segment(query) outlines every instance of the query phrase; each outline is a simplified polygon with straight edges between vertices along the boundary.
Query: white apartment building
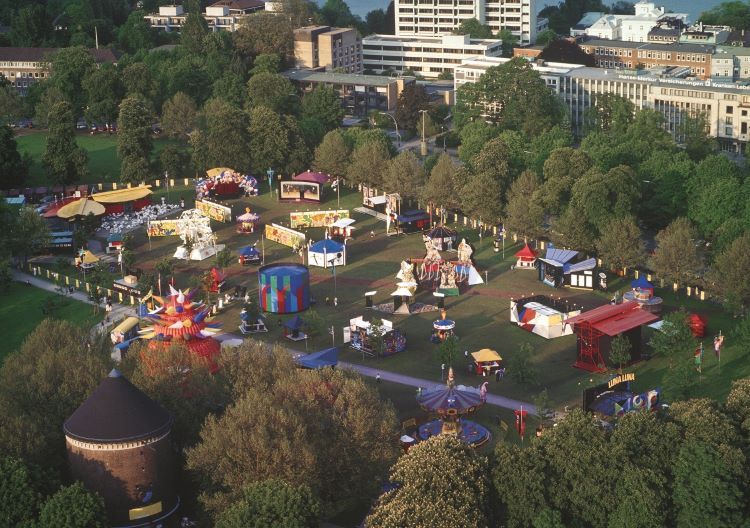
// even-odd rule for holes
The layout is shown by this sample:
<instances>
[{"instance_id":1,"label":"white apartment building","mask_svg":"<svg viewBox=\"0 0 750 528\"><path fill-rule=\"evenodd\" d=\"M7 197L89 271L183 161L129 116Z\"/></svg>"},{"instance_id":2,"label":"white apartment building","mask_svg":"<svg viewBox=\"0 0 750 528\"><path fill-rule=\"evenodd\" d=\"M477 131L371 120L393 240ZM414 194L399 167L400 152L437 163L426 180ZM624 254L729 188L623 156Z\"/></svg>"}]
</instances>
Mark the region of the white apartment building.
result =
<instances>
[{"instance_id":1,"label":"white apartment building","mask_svg":"<svg viewBox=\"0 0 750 528\"><path fill-rule=\"evenodd\" d=\"M658 7L652 2L642 0L635 4L635 15L621 15L605 14L585 30L585 34L591 37L614 40L620 40L638 42L647 42L649 33L657 24L661 20L667 18L680 20L686 24L688 15L684 13L666 13L664 7ZM578 25L584 25L582 20Z\"/></svg>"},{"instance_id":2,"label":"white apartment building","mask_svg":"<svg viewBox=\"0 0 750 528\"><path fill-rule=\"evenodd\" d=\"M474 18L489 26L494 34L503 29L508 29L519 38L519 45L526 45L535 43L538 26L536 0L395 0L395 36L437 36L450 34L459 27L463 20Z\"/></svg>"},{"instance_id":3,"label":"white apartment building","mask_svg":"<svg viewBox=\"0 0 750 528\"><path fill-rule=\"evenodd\" d=\"M221 0L207 7L203 16L211 31L228 31L233 32L237 30L244 19L252 13L265 10L266 3L258 0ZM149 23L152 28L163 30L167 32L180 31L187 17L182 5L160 6L158 14L151 14L144 17Z\"/></svg>"},{"instance_id":4,"label":"white apartment building","mask_svg":"<svg viewBox=\"0 0 750 528\"><path fill-rule=\"evenodd\" d=\"M502 41L495 39L470 39L468 35L446 35L433 37L417 36L413 37L375 34L366 37L362 40L364 68L379 73L390 70L396 72L411 70L427 78L436 78L442 73L454 73L454 68L465 60L476 56L499 57L502 53Z\"/></svg>"},{"instance_id":5,"label":"white apartment building","mask_svg":"<svg viewBox=\"0 0 750 528\"><path fill-rule=\"evenodd\" d=\"M467 59L455 68L454 79L454 89L457 90L462 85L468 83L476 82L479 78L488 68L500 66L509 62L512 58L494 57L482 57L478 58ZM584 68L584 65L539 61L530 61L533 69L538 72L547 85L553 92L558 93L561 82L560 79L574 69Z\"/></svg>"},{"instance_id":6,"label":"white apartment building","mask_svg":"<svg viewBox=\"0 0 750 528\"><path fill-rule=\"evenodd\" d=\"M651 108L664 115L666 129L680 141L679 126L686 115L702 114L706 119L711 137L716 137L722 149L731 152L741 152L750 139L750 86L677 78L647 70L629 74L611 70L563 64L534 65L549 87L562 98L570 113L573 130L580 133L585 112L594 102L597 94L615 94L630 100L637 109ZM456 68L455 87L470 82L475 82L488 67L497 65L509 59L486 58L464 62ZM664 72L663 67L655 72Z\"/></svg>"},{"instance_id":7,"label":"white apartment building","mask_svg":"<svg viewBox=\"0 0 750 528\"><path fill-rule=\"evenodd\" d=\"M750 79L750 48L731 46L717 46L711 60L711 77L716 81L720 81L730 82Z\"/></svg>"}]
</instances>

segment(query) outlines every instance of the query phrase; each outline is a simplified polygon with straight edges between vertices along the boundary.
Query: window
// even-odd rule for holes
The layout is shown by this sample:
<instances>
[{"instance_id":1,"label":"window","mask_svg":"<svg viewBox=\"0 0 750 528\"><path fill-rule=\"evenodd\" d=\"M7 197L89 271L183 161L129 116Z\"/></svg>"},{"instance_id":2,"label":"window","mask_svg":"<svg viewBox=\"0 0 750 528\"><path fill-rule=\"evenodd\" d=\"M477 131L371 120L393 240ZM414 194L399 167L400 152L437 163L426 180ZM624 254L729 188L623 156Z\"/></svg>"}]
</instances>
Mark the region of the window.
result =
<instances>
[{"instance_id":1,"label":"window","mask_svg":"<svg viewBox=\"0 0 750 528\"><path fill-rule=\"evenodd\" d=\"M731 106L727 106L726 109L726 113L729 114L733 114L733 107Z\"/></svg>"}]
</instances>

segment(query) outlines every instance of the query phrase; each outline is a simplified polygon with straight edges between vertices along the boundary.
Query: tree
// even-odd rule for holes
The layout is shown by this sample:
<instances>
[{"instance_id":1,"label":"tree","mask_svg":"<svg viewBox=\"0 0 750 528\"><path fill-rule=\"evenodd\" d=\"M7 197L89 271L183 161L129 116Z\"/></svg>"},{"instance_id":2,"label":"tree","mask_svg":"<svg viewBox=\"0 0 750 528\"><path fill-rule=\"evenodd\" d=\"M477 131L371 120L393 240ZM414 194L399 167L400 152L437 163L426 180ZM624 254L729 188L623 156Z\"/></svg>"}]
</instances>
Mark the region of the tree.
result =
<instances>
[{"instance_id":1,"label":"tree","mask_svg":"<svg viewBox=\"0 0 750 528\"><path fill-rule=\"evenodd\" d=\"M708 275L709 290L718 297L731 309L739 313L744 313L750 300L750 233L745 233L733 241L730 246L720 253L716 258Z\"/></svg>"},{"instance_id":2,"label":"tree","mask_svg":"<svg viewBox=\"0 0 750 528\"><path fill-rule=\"evenodd\" d=\"M426 178L425 172L414 153L410 150L405 150L399 154L389 162L388 167L383 177L383 187L388 192L400 194L402 198L411 199L415 199L419 197L424 186Z\"/></svg>"},{"instance_id":3,"label":"tree","mask_svg":"<svg viewBox=\"0 0 750 528\"><path fill-rule=\"evenodd\" d=\"M188 13L182 26L180 32L180 43L190 54L201 54L204 50L204 40L209 33L208 25L206 21L200 13Z\"/></svg>"},{"instance_id":4,"label":"tree","mask_svg":"<svg viewBox=\"0 0 750 528\"><path fill-rule=\"evenodd\" d=\"M222 271L228 266L234 262L234 256L231 250L227 246L225 248L216 253L217 265Z\"/></svg>"},{"instance_id":5,"label":"tree","mask_svg":"<svg viewBox=\"0 0 750 528\"><path fill-rule=\"evenodd\" d=\"M688 216L696 225L700 233L714 238L722 226L734 218L741 217L747 202L747 196L742 185L742 178L735 163L718 154L706 158L696 166L695 174L687 183Z\"/></svg>"},{"instance_id":6,"label":"tree","mask_svg":"<svg viewBox=\"0 0 750 528\"><path fill-rule=\"evenodd\" d=\"M251 77L247 84L247 98L246 109L249 111L260 106L263 106L275 112L294 114L298 112L298 102L295 89L291 82L285 77L279 74L262 72Z\"/></svg>"},{"instance_id":7,"label":"tree","mask_svg":"<svg viewBox=\"0 0 750 528\"><path fill-rule=\"evenodd\" d=\"M632 216L615 218L605 224L601 229L600 239L595 243L600 258L614 269L618 270L637 267L644 262L645 252L645 245L643 241L641 232Z\"/></svg>"},{"instance_id":8,"label":"tree","mask_svg":"<svg viewBox=\"0 0 750 528\"><path fill-rule=\"evenodd\" d=\"M6 357L0 371L0 413L4 417L0 424L0 445L5 455L19 457L43 467L59 469L65 466L65 443L62 427L64 422L90 394L106 375L111 347L110 339L92 340L88 328L82 328L65 321L57 321L46 319L26 339L20 349Z\"/></svg>"},{"instance_id":9,"label":"tree","mask_svg":"<svg viewBox=\"0 0 750 528\"><path fill-rule=\"evenodd\" d=\"M534 71L528 61L522 58L514 58L504 64L496 67L488 68L476 83L466 83L458 88L456 98L456 120L459 125L481 116L486 108L493 109L489 115L483 118L498 124L502 129L516 130L529 137L533 137L563 122L565 113L561 101L552 93L536 71Z\"/></svg>"},{"instance_id":10,"label":"tree","mask_svg":"<svg viewBox=\"0 0 750 528\"><path fill-rule=\"evenodd\" d=\"M361 25L361 20L352 14L348 5L342 0L327 0L320 9L320 14L324 22L329 25L339 27L349 27Z\"/></svg>"},{"instance_id":11,"label":"tree","mask_svg":"<svg viewBox=\"0 0 750 528\"><path fill-rule=\"evenodd\" d=\"M428 179L422 190L421 196L423 200L431 204L448 208L453 208L457 207L459 203L458 190L460 186L456 178L457 168L452 159L447 153L441 153L431 171Z\"/></svg>"},{"instance_id":12,"label":"tree","mask_svg":"<svg viewBox=\"0 0 750 528\"><path fill-rule=\"evenodd\" d=\"M50 175L53 182L63 184L75 183L88 175L88 157L85 151L75 143L75 123L71 106L68 102L61 102L56 104L51 108L48 118L48 127L47 142L42 160Z\"/></svg>"},{"instance_id":13,"label":"tree","mask_svg":"<svg viewBox=\"0 0 750 528\"><path fill-rule=\"evenodd\" d=\"M186 141L195 127L197 116L197 108L195 103L191 97L182 92L177 92L173 97L164 104L162 111L161 124L166 134L170 137Z\"/></svg>"},{"instance_id":14,"label":"tree","mask_svg":"<svg viewBox=\"0 0 750 528\"><path fill-rule=\"evenodd\" d=\"M497 33L496 38L501 39L502 41L502 53L504 57L511 57L513 54L513 50L516 46L520 40L518 36L514 35L510 29L504 28Z\"/></svg>"},{"instance_id":15,"label":"tree","mask_svg":"<svg viewBox=\"0 0 750 528\"><path fill-rule=\"evenodd\" d=\"M657 472L648 466L640 467L633 464L626 464L618 477L615 487L615 496L621 498L616 504L608 519L608 526L615 528L629 528L639 526L668 526L667 515L669 511L668 490L668 483L665 475ZM637 500L638 490L643 490L643 485L654 491L647 501Z\"/></svg>"},{"instance_id":16,"label":"tree","mask_svg":"<svg viewBox=\"0 0 750 528\"><path fill-rule=\"evenodd\" d=\"M622 165L613 168L605 173L595 169L590 170L574 183L571 196L571 205L578 211L583 212L587 221L599 231L609 224L613 219L628 217L635 212L640 196L640 187L636 174L630 167Z\"/></svg>"},{"instance_id":17,"label":"tree","mask_svg":"<svg viewBox=\"0 0 750 528\"><path fill-rule=\"evenodd\" d=\"M399 95L395 115L395 119L399 124L401 129L409 131L413 133L421 129L421 119L420 110L427 110L429 103L429 98L423 86L412 83L405 87Z\"/></svg>"},{"instance_id":18,"label":"tree","mask_svg":"<svg viewBox=\"0 0 750 528\"><path fill-rule=\"evenodd\" d=\"M553 42L558 40L560 38L555 31L550 29L547 29L537 34L537 36L535 44L538 46L542 46L546 47Z\"/></svg>"},{"instance_id":19,"label":"tree","mask_svg":"<svg viewBox=\"0 0 750 528\"><path fill-rule=\"evenodd\" d=\"M622 136L633 121L636 112L635 106L630 100L618 95L610 93L605 93L601 94L596 94L592 105L584 111L584 129L587 134L595 131L608 132L618 136Z\"/></svg>"},{"instance_id":20,"label":"tree","mask_svg":"<svg viewBox=\"0 0 750 528\"><path fill-rule=\"evenodd\" d=\"M89 71L82 81L82 86L87 96L87 105L85 113L87 120L114 124L117 115L120 102L124 94L124 90L118 72L113 66L105 64Z\"/></svg>"},{"instance_id":21,"label":"tree","mask_svg":"<svg viewBox=\"0 0 750 528\"><path fill-rule=\"evenodd\" d=\"M221 99L231 104L240 109L244 107L246 96L246 87L242 75L227 70L222 76L213 83L211 94L212 98Z\"/></svg>"},{"instance_id":22,"label":"tree","mask_svg":"<svg viewBox=\"0 0 750 528\"><path fill-rule=\"evenodd\" d=\"M83 87L83 82L89 72L95 68L95 62L93 56L83 47L70 47L61 49L51 56L50 65L51 74L48 82L54 87L58 89L71 104L74 117L80 117L86 104L86 98L87 94Z\"/></svg>"},{"instance_id":23,"label":"tree","mask_svg":"<svg viewBox=\"0 0 750 528\"><path fill-rule=\"evenodd\" d=\"M666 227L672 219L687 215L687 207L688 201L685 182L691 180L695 170L695 165L688 157L685 152L656 151L639 165L638 172L644 186L642 206L638 216L646 225L658 229Z\"/></svg>"},{"instance_id":24,"label":"tree","mask_svg":"<svg viewBox=\"0 0 750 528\"><path fill-rule=\"evenodd\" d=\"M21 7L13 17L10 26L10 32L9 36L11 45L18 47L41 47L49 44L52 39L52 20L47 14L44 5L38 4L31 4L26 6Z\"/></svg>"},{"instance_id":25,"label":"tree","mask_svg":"<svg viewBox=\"0 0 750 528\"><path fill-rule=\"evenodd\" d=\"M12 129L6 125L0 125L0 189L6 189L23 187L28 176L29 166L28 159L22 157L19 153Z\"/></svg>"},{"instance_id":26,"label":"tree","mask_svg":"<svg viewBox=\"0 0 750 528\"><path fill-rule=\"evenodd\" d=\"M80 481L68 486L63 486L42 505L37 526L41 528L105 528L108 524L103 500L97 495L87 490Z\"/></svg>"},{"instance_id":27,"label":"tree","mask_svg":"<svg viewBox=\"0 0 750 528\"><path fill-rule=\"evenodd\" d=\"M257 55L253 61L253 66L250 72L251 75L255 75L261 73L267 73L276 74L280 73L281 67L281 59L279 55L275 53L264 53L264 54Z\"/></svg>"},{"instance_id":28,"label":"tree","mask_svg":"<svg viewBox=\"0 0 750 528\"><path fill-rule=\"evenodd\" d=\"M140 95L148 101L155 101L159 92L159 87L157 82L147 64L140 62L135 62L125 67L122 73L122 80L125 87L125 92L127 96L136 95Z\"/></svg>"},{"instance_id":29,"label":"tree","mask_svg":"<svg viewBox=\"0 0 750 528\"><path fill-rule=\"evenodd\" d=\"M11 233L13 254L21 258L24 265L26 265L29 256L47 247L49 240L49 228L45 220L37 213L33 207L22 207L19 212L19 215Z\"/></svg>"},{"instance_id":30,"label":"tree","mask_svg":"<svg viewBox=\"0 0 750 528\"><path fill-rule=\"evenodd\" d=\"M142 50L148 50L154 47L156 43L156 36L155 32L144 18L147 13L142 10L134 10L128 16L126 23L118 29L118 38L119 48L124 50L132 54Z\"/></svg>"},{"instance_id":31,"label":"tree","mask_svg":"<svg viewBox=\"0 0 750 528\"><path fill-rule=\"evenodd\" d=\"M187 452L187 466L201 479L203 492L200 499L209 510L218 512L242 497L242 490L251 483L273 478L281 479L292 485L307 485L321 501L322 511L328 514L339 511L343 497L366 496L376 490L383 475L396 455L393 444L387 441L396 434L394 409L390 405L380 401L376 389L355 375L341 370L298 371L290 355L281 350L274 352L253 344L241 347L227 358L222 358L221 370L227 369L228 378L236 381L232 392L239 396L219 417L208 416L201 431L201 441Z\"/></svg>"},{"instance_id":32,"label":"tree","mask_svg":"<svg viewBox=\"0 0 750 528\"><path fill-rule=\"evenodd\" d=\"M366 526L373 528L396 526L448 526L464 528L478 528L489 525L489 484L484 460L476 454L474 450L452 435L438 435L414 446L396 462L391 471L390 480L400 485L382 495L365 521Z\"/></svg>"},{"instance_id":33,"label":"tree","mask_svg":"<svg viewBox=\"0 0 750 528\"><path fill-rule=\"evenodd\" d=\"M488 142L499 135L503 131L499 127L487 123L483 120L478 120L467 124L461 129L460 134L461 144L459 148L459 158L466 164L470 164L472 158L479 153Z\"/></svg>"},{"instance_id":34,"label":"tree","mask_svg":"<svg viewBox=\"0 0 750 528\"><path fill-rule=\"evenodd\" d=\"M162 169L171 178L180 178L187 177L189 173L190 163L190 157L188 153L171 144L167 144L162 150L159 157Z\"/></svg>"},{"instance_id":35,"label":"tree","mask_svg":"<svg viewBox=\"0 0 750 528\"><path fill-rule=\"evenodd\" d=\"M710 136L710 128L707 121L707 117L703 114L691 115L686 114L682 116L677 132L680 138L679 142L684 143L686 152L693 161L698 162L717 151L718 145L716 139Z\"/></svg>"},{"instance_id":36,"label":"tree","mask_svg":"<svg viewBox=\"0 0 750 528\"><path fill-rule=\"evenodd\" d=\"M314 169L318 171L340 177L345 177L348 169L351 151L345 140L341 131L337 129L326 133L322 141L315 150L313 165Z\"/></svg>"},{"instance_id":37,"label":"tree","mask_svg":"<svg viewBox=\"0 0 750 528\"><path fill-rule=\"evenodd\" d=\"M132 95L125 98L120 106L120 111L118 121L118 155L121 160L121 181L127 183L139 183L145 181L149 174L150 157L153 148L152 129L153 118L148 103L140 96Z\"/></svg>"},{"instance_id":38,"label":"tree","mask_svg":"<svg viewBox=\"0 0 750 528\"><path fill-rule=\"evenodd\" d=\"M739 29L746 29L750 28L750 6L738 1L724 2L701 14L699 19L705 24L720 24L731 25L731 27Z\"/></svg>"},{"instance_id":39,"label":"tree","mask_svg":"<svg viewBox=\"0 0 750 528\"><path fill-rule=\"evenodd\" d=\"M686 218L677 218L664 229L656 235L657 246L654 251L651 264L657 275L663 279L673 281L678 284L685 284L697 276L701 267L701 258L695 243L697 236L693 227Z\"/></svg>"},{"instance_id":40,"label":"tree","mask_svg":"<svg viewBox=\"0 0 750 528\"><path fill-rule=\"evenodd\" d=\"M461 208L476 218L481 218L485 224L494 223L501 219L503 211L503 198L504 190L499 182L488 173L467 174L464 170L458 172L457 181L465 181L460 190L460 196Z\"/></svg>"},{"instance_id":41,"label":"tree","mask_svg":"<svg viewBox=\"0 0 750 528\"><path fill-rule=\"evenodd\" d=\"M200 173L211 167L228 166L243 172L250 172L252 165L250 142L251 138L247 123L248 116L241 110L224 101L213 99L206 103L203 113L206 121L205 129L192 134L190 142L193 148L193 157L196 167Z\"/></svg>"},{"instance_id":42,"label":"tree","mask_svg":"<svg viewBox=\"0 0 750 528\"><path fill-rule=\"evenodd\" d=\"M382 356L384 349L384 336L386 331L382 319L376 318L371 321L370 332L368 337L370 346L374 354L378 357Z\"/></svg>"},{"instance_id":43,"label":"tree","mask_svg":"<svg viewBox=\"0 0 750 528\"><path fill-rule=\"evenodd\" d=\"M531 362L531 357L535 352L533 347L530 343L524 342L520 346L517 354L513 355L509 362L508 371L511 378L520 384L535 384L537 377L536 370Z\"/></svg>"},{"instance_id":44,"label":"tree","mask_svg":"<svg viewBox=\"0 0 750 528\"><path fill-rule=\"evenodd\" d=\"M0 516L5 526L12 526L32 528L36 517L36 513L42 500L42 495L39 489L39 483L30 469L22 460L11 457L5 457L0 460L0 496L4 498L0 503Z\"/></svg>"},{"instance_id":45,"label":"tree","mask_svg":"<svg viewBox=\"0 0 750 528\"><path fill-rule=\"evenodd\" d=\"M516 445L506 442L498 441L495 446L495 462L492 466L491 476L497 501L498 517L509 526L530 526L538 514L548 509L548 502L545 496L547 473L546 454L540 447L539 443L533 442L523 449Z\"/></svg>"},{"instance_id":46,"label":"tree","mask_svg":"<svg viewBox=\"0 0 750 528\"><path fill-rule=\"evenodd\" d=\"M344 114L344 110L341 105L341 101L332 88L322 85L318 85L312 92L306 93L302 99L302 119L314 119L319 121L326 133L340 127Z\"/></svg>"},{"instance_id":47,"label":"tree","mask_svg":"<svg viewBox=\"0 0 750 528\"><path fill-rule=\"evenodd\" d=\"M452 367L454 361L457 357L459 352L458 347L458 339L452 335L448 337L441 343L436 351L436 354L441 363L448 366L449 368Z\"/></svg>"},{"instance_id":48,"label":"tree","mask_svg":"<svg viewBox=\"0 0 750 528\"><path fill-rule=\"evenodd\" d=\"M575 248L580 251L591 252L595 251L595 243L597 236L597 228L590 223L585 212L575 205L572 204L567 207L562 215L553 220L550 233L552 241L559 246Z\"/></svg>"},{"instance_id":49,"label":"tree","mask_svg":"<svg viewBox=\"0 0 750 528\"><path fill-rule=\"evenodd\" d=\"M162 290L161 283L162 275L167 276L171 276L173 272L174 268L174 262L170 257L165 257L155 263L155 269L159 275L158 276L158 288L161 295Z\"/></svg>"},{"instance_id":50,"label":"tree","mask_svg":"<svg viewBox=\"0 0 750 528\"><path fill-rule=\"evenodd\" d=\"M251 484L245 488L242 498L219 515L215 528L263 528L273 526L282 526L292 528L317 528L319 524L319 514L320 510L318 502L307 486L292 486L280 480L268 480Z\"/></svg>"},{"instance_id":51,"label":"tree","mask_svg":"<svg viewBox=\"0 0 750 528\"><path fill-rule=\"evenodd\" d=\"M544 182L540 191L540 198L547 213L557 215L564 211L570 200L572 190L575 182L593 167L593 161L587 153L579 149L564 147L552 151L543 166Z\"/></svg>"},{"instance_id":52,"label":"tree","mask_svg":"<svg viewBox=\"0 0 750 528\"><path fill-rule=\"evenodd\" d=\"M309 153L295 119L290 116L283 116L264 106L258 106L250 111L250 123L248 131L250 138L250 149L253 153L252 166L254 172L261 173L269 167L278 169L289 174L300 171L308 166L308 157Z\"/></svg>"},{"instance_id":53,"label":"tree","mask_svg":"<svg viewBox=\"0 0 750 528\"><path fill-rule=\"evenodd\" d=\"M596 67L596 60L594 56L586 53L582 49L578 44L567 39L554 39L549 42L542 51L538 57L544 60L551 62L555 62L577 64L581 64L591 67Z\"/></svg>"},{"instance_id":54,"label":"tree","mask_svg":"<svg viewBox=\"0 0 750 528\"><path fill-rule=\"evenodd\" d=\"M380 185L384 173L388 170L390 157L387 149L381 142L375 141L370 141L355 148L351 157L351 162L347 170L347 180L354 184L363 183L376 186Z\"/></svg>"},{"instance_id":55,"label":"tree","mask_svg":"<svg viewBox=\"0 0 750 528\"><path fill-rule=\"evenodd\" d=\"M673 368L677 362L677 358L693 352L696 346L696 342L687 323L687 314L682 310L663 316L663 323L660 331L653 334L649 344L655 355L666 357L668 360L669 368Z\"/></svg>"},{"instance_id":56,"label":"tree","mask_svg":"<svg viewBox=\"0 0 750 528\"><path fill-rule=\"evenodd\" d=\"M631 349L632 347L629 339L621 334L620 334L612 340L609 356L610 361L615 364L618 365L619 373L622 374L622 370L623 364L627 364L631 359Z\"/></svg>"},{"instance_id":57,"label":"tree","mask_svg":"<svg viewBox=\"0 0 750 528\"><path fill-rule=\"evenodd\" d=\"M525 239L538 237L543 231L544 211L539 199L538 192L539 186L536 174L532 171L526 170L511 184L508 196L508 201L505 211L504 228L521 236Z\"/></svg>"},{"instance_id":58,"label":"tree","mask_svg":"<svg viewBox=\"0 0 750 528\"><path fill-rule=\"evenodd\" d=\"M0 125L10 124L21 116L21 110L23 106L16 89L4 76L0 74Z\"/></svg>"},{"instance_id":59,"label":"tree","mask_svg":"<svg viewBox=\"0 0 750 528\"><path fill-rule=\"evenodd\" d=\"M238 30L232 35L237 52L249 64L257 56L263 54L277 54L281 59L283 65L291 64L291 59L294 55L293 27L286 15L271 13L257 13L256 16L246 18Z\"/></svg>"}]
</instances>

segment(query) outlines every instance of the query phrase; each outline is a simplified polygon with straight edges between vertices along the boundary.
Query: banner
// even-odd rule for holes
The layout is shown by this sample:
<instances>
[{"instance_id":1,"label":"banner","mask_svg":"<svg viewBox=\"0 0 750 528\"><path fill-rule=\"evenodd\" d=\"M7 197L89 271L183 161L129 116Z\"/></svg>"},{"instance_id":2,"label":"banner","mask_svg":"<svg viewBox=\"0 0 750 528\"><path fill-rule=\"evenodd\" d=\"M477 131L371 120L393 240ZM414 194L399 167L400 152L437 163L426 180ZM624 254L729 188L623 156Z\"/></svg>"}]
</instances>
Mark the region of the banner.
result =
<instances>
[{"instance_id":1,"label":"banner","mask_svg":"<svg viewBox=\"0 0 750 528\"><path fill-rule=\"evenodd\" d=\"M177 236L179 233L180 220L176 219L169 219L165 220L150 220L147 225L147 235L150 237L173 236Z\"/></svg>"},{"instance_id":2,"label":"banner","mask_svg":"<svg viewBox=\"0 0 750 528\"><path fill-rule=\"evenodd\" d=\"M276 242L289 247L300 246L305 243L305 234L276 224L266 224L265 229L265 237L269 240Z\"/></svg>"},{"instance_id":3,"label":"banner","mask_svg":"<svg viewBox=\"0 0 750 528\"><path fill-rule=\"evenodd\" d=\"M204 215L211 219L219 222L228 223L232 221L232 213L231 208L204 200L195 200L195 208L201 212Z\"/></svg>"},{"instance_id":4,"label":"banner","mask_svg":"<svg viewBox=\"0 0 750 528\"><path fill-rule=\"evenodd\" d=\"M350 217L349 210L326 210L322 211L296 212L290 212L290 224L292 228L323 227L327 227L340 219Z\"/></svg>"}]
</instances>

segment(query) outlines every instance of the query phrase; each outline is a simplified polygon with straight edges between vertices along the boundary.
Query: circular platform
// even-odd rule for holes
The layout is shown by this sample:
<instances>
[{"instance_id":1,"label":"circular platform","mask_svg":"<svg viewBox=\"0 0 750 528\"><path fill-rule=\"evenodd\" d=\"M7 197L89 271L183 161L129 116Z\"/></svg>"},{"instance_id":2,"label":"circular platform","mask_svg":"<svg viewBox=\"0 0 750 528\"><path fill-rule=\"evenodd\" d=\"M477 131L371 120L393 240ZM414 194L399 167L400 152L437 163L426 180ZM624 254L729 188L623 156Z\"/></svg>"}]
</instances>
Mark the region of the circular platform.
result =
<instances>
[{"instance_id":1,"label":"circular platform","mask_svg":"<svg viewBox=\"0 0 750 528\"><path fill-rule=\"evenodd\" d=\"M458 438L465 443L475 448L482 445L491 439L491 434L489 430L473 421L461 418L459 421L461 425L461 432L458 434ZM443 421L439 419L420 425L418 429L419 436L421 440L426 440L431 437L442 434Z\"/></svg>"}]
</instances>

